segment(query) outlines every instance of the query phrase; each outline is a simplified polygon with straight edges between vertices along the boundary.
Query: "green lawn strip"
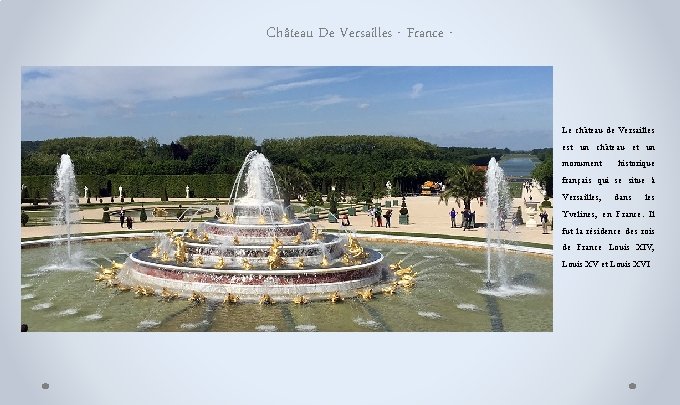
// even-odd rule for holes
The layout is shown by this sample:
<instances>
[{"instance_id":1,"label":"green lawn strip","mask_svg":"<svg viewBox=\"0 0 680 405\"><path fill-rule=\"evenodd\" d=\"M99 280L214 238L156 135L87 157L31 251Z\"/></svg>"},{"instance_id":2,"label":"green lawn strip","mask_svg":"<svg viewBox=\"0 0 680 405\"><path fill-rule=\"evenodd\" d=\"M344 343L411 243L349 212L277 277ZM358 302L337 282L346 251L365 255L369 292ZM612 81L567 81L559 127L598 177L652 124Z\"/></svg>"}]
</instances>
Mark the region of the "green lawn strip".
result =
<instances>
[{"instance_id":1,"label":"green lawn strip","mask_svg":"<svg viewBox=\"0 0 680 405\"><path fill-rule=\"evenodd\" d=\"M395 232L373 231L363 231L360 230L356 233L363 234L379 234L395 236L409 236L413 237L436 238L471 241L486 242L486 238L477 237L457 236L442 234L412 233L414 232ZM530 247L548 249L553 249L553 245L530 242L516 241L506 241L508 243L526 247Z\"/></svg>"},{"instance_id":2,"label":"green lawn strip","mask_svg":"<svg viewBox=\"0 0 680 405\"><path fill-rule=\"evenodd\" d=\"M103 235L120 234L122 235L130 233L139 234L149 234L149 236L152 236L153 232L157 231L160 232L167 232L167 230L147 230L143 231L126 232L106 231L102 232L80 233L74 236L78 237L85 236L96 236ZM21 241L31 241L35 240L48 239L53 236L39 236L37 237L29 237L21 238Z\"/></svg>"}]
</instances>

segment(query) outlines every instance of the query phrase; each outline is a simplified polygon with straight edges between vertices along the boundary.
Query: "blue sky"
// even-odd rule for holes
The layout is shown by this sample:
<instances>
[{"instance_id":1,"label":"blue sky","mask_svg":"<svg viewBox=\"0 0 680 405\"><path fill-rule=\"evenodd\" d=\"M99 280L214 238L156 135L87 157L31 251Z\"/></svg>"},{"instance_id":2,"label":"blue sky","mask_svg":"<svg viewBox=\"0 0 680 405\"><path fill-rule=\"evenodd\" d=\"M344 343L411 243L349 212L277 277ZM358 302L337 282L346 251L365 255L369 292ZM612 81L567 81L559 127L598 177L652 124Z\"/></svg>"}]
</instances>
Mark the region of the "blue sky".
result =
<instances>
[{"instance_id":1,"label":"blue sky","mask_svg":"<svg viewBox=\"0 0 680 405\"><path fill-rule=\"evenodd\" d=\"M60 137L91 136L132 136L142 139L154 136L163 144L187 135L209 135L224 134L254 137L259 143L262 139L322 135L372 134L416 137L441 146L507 147L514 150L552 147L552 67L35 67L25 67L22 71L22 140L39 140Z\"/></svg>"}]
</instances>

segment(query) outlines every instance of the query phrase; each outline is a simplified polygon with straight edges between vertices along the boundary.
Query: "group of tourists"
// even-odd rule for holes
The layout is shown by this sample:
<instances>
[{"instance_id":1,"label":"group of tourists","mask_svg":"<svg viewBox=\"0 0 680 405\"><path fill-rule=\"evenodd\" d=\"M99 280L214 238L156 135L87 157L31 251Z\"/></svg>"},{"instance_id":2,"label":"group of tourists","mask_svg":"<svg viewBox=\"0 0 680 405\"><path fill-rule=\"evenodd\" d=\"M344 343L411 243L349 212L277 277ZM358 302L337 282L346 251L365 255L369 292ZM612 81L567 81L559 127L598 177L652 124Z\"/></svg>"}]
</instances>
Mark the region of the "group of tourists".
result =
<instances>
[{"instance_id":1,"label":"group of tourists","mask_svg":"<svg viewBox=\"0 0 680 405\"><path fill-rule=\"evenodd\" d=\"M471 211L468 209L464 209L461 213L463 219L461 225L464 231L467 229L473 229L475 226L475 211ZM455 210L455 208L452 208L449 214L450 214L451 224L451 228L457 228L456 221L456 217L458 214Z\"/></svg>"},{"instance_id":2,"label":"group of tourists","mask_svg":"<svg viewBox=\"0 0 680 405\"><path fill-rule=\"evenodd\" d=\"M125 217L125 211L121 208L119 215L120 219L120 224L121 228L123 228L125 223L127 229L132 229L133 219L129 216Z\"/></svg>"},{"instance_id":3,"label":"group of tourists","mask_svg":"<svg viewBox=\"0 0 680 405\"><path fill-rule=\"evenodd\" d=\"M383 227L383 217L385 220L385 228L391 228L391 218L393 210L391 209L386 210L384 214L382 214L382 210L379 208L375 208L373 207L368 210L368 215L371 219L371 226Z\"/></svg>"}]
</instances>

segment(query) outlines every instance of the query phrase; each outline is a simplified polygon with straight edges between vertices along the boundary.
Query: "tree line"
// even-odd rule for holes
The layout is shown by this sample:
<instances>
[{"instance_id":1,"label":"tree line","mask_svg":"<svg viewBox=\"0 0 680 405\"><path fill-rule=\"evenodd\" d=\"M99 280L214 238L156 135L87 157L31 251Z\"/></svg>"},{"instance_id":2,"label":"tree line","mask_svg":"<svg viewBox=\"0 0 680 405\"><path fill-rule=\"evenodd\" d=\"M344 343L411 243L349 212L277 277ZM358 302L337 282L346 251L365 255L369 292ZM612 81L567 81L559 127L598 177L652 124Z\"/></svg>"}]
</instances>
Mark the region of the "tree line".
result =
<instances>
[{"instance_id":1,"label":"tree line","mask_svg":"<svg viewBox=\"0 0 680 405\"><path fill-rule=\"evenodd\" d=\"M154 137L142 140L132 137L84 137L53 139L42 141L23 141L21 145L21 166L22 184L41 184L39 195L44 196L48 182L44 176L53 176L62 154L69 154L79 177L96 180L91 194L106 197L117 192L117 181L127 177L125 190L150 197L154 196L167 183L173 191L186 181L191 186L191 176L200 176L200 184L210 184L212 176L216 176L215 183L222 187L226 179L224 175L235 176L249 150L259 150L268 158L278 173L285 173L293 183L327 194L334 185L338 192L355 195L367 192L380 195L389 179L393 186L393 191L407 193L420 191L420 187L426 180L445 181L460 166L487 165L490 158L510 153L510 149L459 147L442 147L411 137L359 135L314 137L264 140L259 147L253 138L224 135L197 135L183 137L168 144L162 144ZM222 190L201 190L196 196L204 194L228 195L232 186ZM175 177L165 182L164 176L179 176L181 180ZM535 150L542 155L546 156L545 150ZM33 191L29 190L30 197L34 197ZM301 184L300 176L305 176Z\"/></svg>"}]
</instances>

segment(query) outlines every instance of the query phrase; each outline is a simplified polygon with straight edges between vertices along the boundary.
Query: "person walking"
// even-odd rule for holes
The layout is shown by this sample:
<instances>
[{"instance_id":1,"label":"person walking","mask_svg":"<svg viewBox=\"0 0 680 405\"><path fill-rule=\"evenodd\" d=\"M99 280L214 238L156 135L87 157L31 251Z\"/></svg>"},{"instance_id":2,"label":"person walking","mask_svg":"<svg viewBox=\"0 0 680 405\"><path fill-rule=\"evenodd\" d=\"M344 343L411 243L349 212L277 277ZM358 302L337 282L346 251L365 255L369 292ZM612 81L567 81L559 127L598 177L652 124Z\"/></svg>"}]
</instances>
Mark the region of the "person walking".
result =
<instances>
[{"instance_id":1,"label":"person walking","mask_svg":"<svg viewBox=\"0 0 680 405\"><path fill-rule=\"evenodd\" d=\"M120 219L120 225L122 229L124 227L125 217L125 213L122 207L119 213Z\"/></svg>"},{"instance_id":2,"label":"person walking","mask_svg":"<svg viewBox=\"0 0 680 405\"><path fill-rule=\"evenodd\" d=\"M382 213L380 208L376 208L375 212L375 216L377 224L377 227L382 227Z\"/></svg>"},{"instance_id":3,"label":"person walking","mask_svg":"<svg viewBox=\"0 0 680 405\"><path fill-rule=\"evenodd\" d=\"M539 216L541 221L542 226L543 234L547 234L548 216L547 212L543 210Z\"/></svg>"},{"instance_id":4,"label":"person walking","mask_svg":"<svg viewBox=\"0 0 680 405\"><path fill-rule=\"evenodd\" d=\"M375 210L372 206L368 211L368 214L371 219L371 227L374 227L375 223Z\"/></svg>"},{"instance_id":5,"label":"person walking","mask_svg":"<svg viewBox=\"0 0 680 405\"><path fill-rule=\"evenodd\" d=\"M456 221L455 223L456 214L457 214L453 206L450 212L451 226L451 228L456 228Z\"/></svg>"},{"instance_id":6,"label":"person walking","mask_svg":"<svg viewBox=\"0 0 680 405\"><path fill-rule=\"evenodd\" d=\"M132 229L132 219L129 215L126 220L127 222L127 229Z\"/></svg>"},{"instance_id":7,"label":"person walking","mask_svg":"<svg viewBox=\"0 0 680 405\"><path fill-rule=\"evenodd\" d=\"M391 228L391 223L392 209L388 209L385 214L384 216L385 218L385 227L387 228Z\"/></svg>"}]
</instances>

